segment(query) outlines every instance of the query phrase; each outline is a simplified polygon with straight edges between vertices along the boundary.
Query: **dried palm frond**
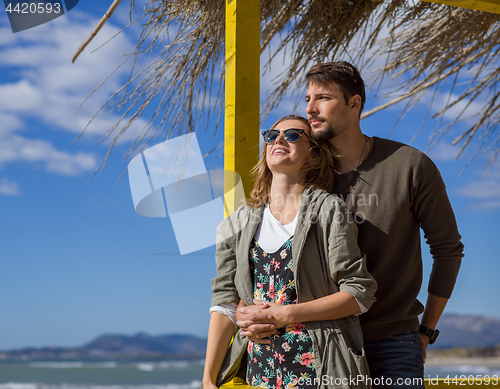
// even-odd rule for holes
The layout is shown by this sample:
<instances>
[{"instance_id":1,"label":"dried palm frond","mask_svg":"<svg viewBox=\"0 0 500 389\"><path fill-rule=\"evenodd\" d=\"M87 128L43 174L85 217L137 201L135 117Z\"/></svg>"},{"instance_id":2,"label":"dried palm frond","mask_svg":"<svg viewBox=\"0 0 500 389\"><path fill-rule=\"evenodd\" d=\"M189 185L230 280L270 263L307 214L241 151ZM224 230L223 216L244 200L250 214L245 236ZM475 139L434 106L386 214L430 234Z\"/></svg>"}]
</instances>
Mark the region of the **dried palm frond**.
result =
<instances>
[{"instance_id":1,"label":"dried palm frond","mask_svg":"<svg viewBox=\"0 0 500 389\"><path fill-rule=\"evenodd\" d=\"M118 106L120 114L116 122L103 140L113 135L110 149L98 168L104 166L114 145L135 120L151 105L156 106L146 125L130 147L127 157L143 142L143 147L159 132L165 139L176 133L193 131L202 117L204 110L198 108L205 106L205 101L208 95L208 105L213 109L219 108L219 119L223 104L221 90L224 68L220 65L223 60L224 20L219 19L224 16L224 1L163 1L155 0L147 4L145 11L147 19L135 50L131 55L136 60L138 56L150 54L161 47L159 56L129 79L127 83L109 99L103 108L108 105ZM220 88L212 102L210 93L214 80ZM117 101L113 100L120 94L121 98Z\"/></svg>"},{"instance_id":2,"label":"dried palm frond","mask_svg":"<svg viewBox=\"0 0 500 389\"><path fill-rule=\"evenodd\" d=\"M73 55L72 60L73 63L83 51L104 25L111 16L114 11L118 6L122 0L114 0L110 7L107 11L103 16L97 25L86 40L82 43L75 54Z\"/></svg>"},{"instance_id":3,"label":"dried palm frond","mask_svg":"<svg viewBox=\"0 0 500 389\"><path fill-rule=\"evenodd\" d=\"M263 117L278 104L296 81L301 81L306 70L314 64L337 59L342 54L347 54L355 65L362 66L364 50L372 49L374 57L388 54L386 64L380 71L380 77L404 75L408 79L401 86L402 96L366 114L370 114L400 100L408 99L412 103L428 90L438 91L441 84L462 70L472 72L469 83L457 99L451 99L446 105L443 112L455 107L458 102L485 98L489 99L474 126L463 135L465 147L478 132L493 145L493 151L498 152L498 138L494 137L498 113L496 85L498 70L495 66L498 55L499 15L409 0L394 0L383 2L368 0L261 0L261 52L269 49L269 66L273 58L282 54L290 58L290 65L277 79L261 110ZM194 130L211 115L216 114L219 120L223 111L225 0L153 0L146 5L145 12L147 19L133 56L148 55L161 46L161 53L117 92L123 95L117 103L121 113L108 135L115 135L110 150L135 119L144 114L147 107L153 107L154 112L142 132L131 146L130 153L140 144L145 145L154 136L170 137L174 134ZM388 29L389 33L382 43L377 42L381 32ZM348 45L359 49L346 51ZM441 135L447 128L438 130Z\"/></svg>"},{"instance_id":4,"label":"dried palm frond","mask_svg":"<svg viewBox=\"0 0 500 389\"><path fill-rule=\"evenodd\" d=\"M493 162L499 151L499 135L497 129L500 118L499 84L500 78L499 58L500 54L500 15L453 7L433 5L413 8L413 12L400 19L391 32L393 36L386 39L377 49L378 54L384 54L389 56L386 66L380 70L379 75L408 76L400 88L406 91L400 96L364 114L365 117L407 98L410 105L422 97L422 92L433 92L437 98L446 82L450 85L447 100L434 117L450 115L453 109L454 120L442 128L436 128L433 135L434 143L458 122L466 120L470 127L454 140L453 145L463 141L462 147L457 153L457 158L476 136L482 141L474 156L484 146L491 151L489 165Z\"/></svg>"},{"instance_id":5,"label":"dried palm frond","mask_svg":"<svg viewBox=\"0 0 500 389\"><path fill-rule=\"evenodd\" d=\"M216 113L219 122L223 108L225 17L225 0L152 0L145 8L147 20L132 56L147 55L162 47L160 55L134 76L114 95L110 98L105 106L118 106L120 114L115 124L109 131L105 139L113 135L110 150L100 166L104 166L111 150L122 135L139 116L143 115L145 110L154 106L154 112L143 130L130 147L129 156L141 143L143 148L156 134L167 138L175 134L195 130L204 117L208 124L207 110L210 114ZM271 58L282 50L293 48L294 64L282 78L279 87L266 103L262 112L267 112L281 100L290 84L311 63L331 59L347 45L369 20L370 16L381 3L365 0L356 1L336 0L292 0L266 1L261 2L261 52L270 46L272 39L280 33L287 32ZM388 7L388 15L398 6ZM116 103L115 98L120 94L121 98ZM397 0L398 5L405 0ZM215 96L211 93L215 87Z\"/></svg>"}]
</instances>

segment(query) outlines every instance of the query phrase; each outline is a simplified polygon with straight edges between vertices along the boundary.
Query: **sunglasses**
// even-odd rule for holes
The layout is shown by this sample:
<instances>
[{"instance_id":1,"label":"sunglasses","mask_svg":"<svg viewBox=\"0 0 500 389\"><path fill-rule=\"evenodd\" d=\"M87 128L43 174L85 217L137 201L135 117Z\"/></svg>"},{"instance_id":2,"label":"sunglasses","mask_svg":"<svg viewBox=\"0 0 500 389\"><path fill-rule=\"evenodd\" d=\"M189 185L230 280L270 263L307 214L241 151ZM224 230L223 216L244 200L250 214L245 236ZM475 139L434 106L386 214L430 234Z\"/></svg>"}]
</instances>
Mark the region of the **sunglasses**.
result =
<instances>
[{"instance_id":1,"label":"sunglasses","mask_svg":"<svg viewBox=\"0 0 500 389\"><path fill-rule=\"evenodd\" d=\"M304 130L300 129L291 128L283 131L277 130L268 130L262 132L263 139L265 143L271 143L275 142L280 133L283 132L284 138L287 142L294 142L298 140L303 133L307 137L308 137Z\"/></svg>"}]
</instances>

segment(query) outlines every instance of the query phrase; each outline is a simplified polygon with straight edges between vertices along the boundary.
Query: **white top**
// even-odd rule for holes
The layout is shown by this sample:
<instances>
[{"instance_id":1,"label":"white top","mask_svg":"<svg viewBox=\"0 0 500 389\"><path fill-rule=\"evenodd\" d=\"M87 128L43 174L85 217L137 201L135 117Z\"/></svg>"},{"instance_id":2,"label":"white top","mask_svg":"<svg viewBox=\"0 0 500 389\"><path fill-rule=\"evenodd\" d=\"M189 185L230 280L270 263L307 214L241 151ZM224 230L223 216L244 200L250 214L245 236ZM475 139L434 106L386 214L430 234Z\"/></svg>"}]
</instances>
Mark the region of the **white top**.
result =
<instances>
[{"instance_id":1,"label":"white top","mask_svg":"<svg viewBox=\"0 0 500 389\"><path fill-rule=\"evenodd\" d=\"M267 203L264 210L262 219L256 232L255 237L260 247L267 253L274 253L294 234L297 221L298 211L291 223L284 225L274 217L270 210L269 204Z\"/></svg>"}]
</instances>

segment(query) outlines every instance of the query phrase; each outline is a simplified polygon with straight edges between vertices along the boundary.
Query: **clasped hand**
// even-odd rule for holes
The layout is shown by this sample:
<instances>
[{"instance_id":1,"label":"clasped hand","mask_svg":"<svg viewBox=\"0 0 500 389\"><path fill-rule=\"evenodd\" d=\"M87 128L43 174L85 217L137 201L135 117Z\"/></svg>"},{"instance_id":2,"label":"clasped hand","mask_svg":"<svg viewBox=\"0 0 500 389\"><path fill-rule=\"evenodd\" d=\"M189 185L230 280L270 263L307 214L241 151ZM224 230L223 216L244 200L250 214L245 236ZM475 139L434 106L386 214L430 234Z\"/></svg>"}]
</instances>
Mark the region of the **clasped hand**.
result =
<instances>
[{"instance_id":1,"label":"clasped hand","mask_svg":"<svg viewBox=\"0 0 500 389\"><path fill-rule=\"evenodd\" d=\"M279 304L271 302L263 302L254 300L254 305L239 307L236 312L237 324L241 330L241 334L254 342L268 345L271 341L269 337L277 333L277 329L285 325L290 323L289 319L290 311L289 306Z\"/></svg>"}]
</instances>

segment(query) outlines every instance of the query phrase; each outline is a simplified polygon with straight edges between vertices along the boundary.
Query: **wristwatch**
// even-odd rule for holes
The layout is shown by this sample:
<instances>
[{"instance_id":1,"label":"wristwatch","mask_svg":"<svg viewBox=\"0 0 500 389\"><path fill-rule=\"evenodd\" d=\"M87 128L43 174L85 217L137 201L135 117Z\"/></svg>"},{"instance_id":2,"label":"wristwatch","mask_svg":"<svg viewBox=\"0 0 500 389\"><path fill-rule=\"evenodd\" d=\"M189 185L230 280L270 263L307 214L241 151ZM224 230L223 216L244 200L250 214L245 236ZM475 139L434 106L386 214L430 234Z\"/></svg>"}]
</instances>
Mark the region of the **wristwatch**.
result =
<instances>
[{"instance_id":1,"label":"wristwatch","mask_svg":"<svg viewBox=\"0 0 500 389\"><path fill-rule=\"evenodd\" d=\"M430 339L429 344L434 344L439 334L439 330L435 329L436 330L433 330L422 325L420 325L419 332L424 335L426 336Z\"/></svg>"}]
</instances>

